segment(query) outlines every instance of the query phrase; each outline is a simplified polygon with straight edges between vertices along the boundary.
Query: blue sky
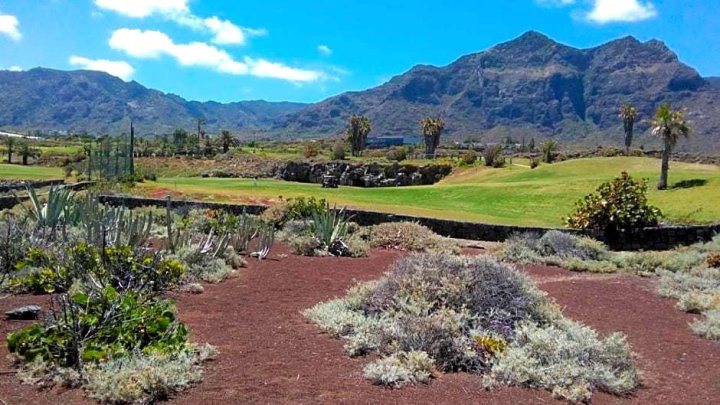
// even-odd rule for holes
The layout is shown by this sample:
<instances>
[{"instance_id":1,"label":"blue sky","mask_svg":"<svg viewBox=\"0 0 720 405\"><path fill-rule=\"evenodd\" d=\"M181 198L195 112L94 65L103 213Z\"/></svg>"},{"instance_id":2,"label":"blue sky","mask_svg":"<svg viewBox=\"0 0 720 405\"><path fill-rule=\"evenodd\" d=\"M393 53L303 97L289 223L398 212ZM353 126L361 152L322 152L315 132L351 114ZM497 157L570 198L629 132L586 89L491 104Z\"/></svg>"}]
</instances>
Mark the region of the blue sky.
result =
<instances>
[{"instance_id":1,"label":"blue sky","mask_svg":"<svg viewBox=\"0 0 720 405\"><path fill-rule=\"evenodd\" d=\"M193 100L214 100L223 102L256 99L314 102L345 91L365 89L379 84L419 63L443 66L466 54L480 51L530 30L540 31L561 42L578 47L590 47L629 34L643 40L659 38L704 76L720 75L720 11L717 0L472 0L437 1L421 0L317 0L313 1L289 0L0 0L0 69L27 69L38 66L68 70L84 68L107 71L114 75Z\"/></svg>"}]
</instances>

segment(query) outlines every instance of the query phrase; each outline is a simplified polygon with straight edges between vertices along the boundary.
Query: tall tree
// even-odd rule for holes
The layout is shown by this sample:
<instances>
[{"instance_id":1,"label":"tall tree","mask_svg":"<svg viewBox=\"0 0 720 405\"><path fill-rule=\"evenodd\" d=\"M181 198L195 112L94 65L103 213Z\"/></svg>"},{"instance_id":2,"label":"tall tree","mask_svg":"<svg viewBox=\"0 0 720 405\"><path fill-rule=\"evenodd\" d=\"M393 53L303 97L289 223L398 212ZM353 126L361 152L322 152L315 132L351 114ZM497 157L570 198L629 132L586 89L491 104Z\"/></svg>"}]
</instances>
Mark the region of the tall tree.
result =
<instances>
[{"instance_id":1,"label":"tall tree","mask_svg":"<svg viewBox=\"0 0 720 405\"><path fill-rule=\"evenodd\" d=\"M12 156L14 151L15 145L15 138L8 135L5 139L5 143L7 148L8 160L8 164L12 164Z\"/></svg>"},{"instance_id":2,"label":"tall tree","mask_svg":"<svg viewBox=\"0 0 720 405\"><path fill-rule=\"evenodd\" d=\"M28 165L28 159L31 157L36 155L37 153L36 149L32 148L31 144L27 141L22 141L19 145L19 151L22 160L21 164L25 166Z\"/></svg>"},{"instance_id":3,"label":"tall tree","mask_svg":"<svg viewBox=\"0 0 720 405\"><path fill-rule=\"evenodd\" d=\"M183 129L176 129L173 133L172 138L175 149L175 154L179 154L182 152L183 148L187 142L188 136L187 132Z\"/></svg>"},{"instance_id":4,"label":"tall tree","mask_svg":"<svg viewBox=\"0 0 720 405\"><path fill-rule=\"evenodd\" d=\"M224 129L221 133L221 137L220 137L223 153L227 153L234 142L234 139L230 131Z\"/></svg>"},{"instance_id":5,"label":"tall tree","mask_svg":"<svg viewBox=\"0 0 720 405\"><path fill-rule=\"evenodd\" d=\"M626 155L630 155L630 148L632 143L634 131L634 126L638 115L638 111L634 106L628 103L624 103L620 108L619 115L623 122L624 126L625 137Z\"/></svg>"},{"instance_id":6,"label":"tall tree","mask_svg":"<svg viewBox=\"0 0 720 405\"><path fill-rule=\"evenodd\" d=\"M351 144L351 151L353 156L360 156L366 147L367 139L368 134L371 132L371 125L370 121L367 117L358 115L352 115L349 120L350 127L348 130L348 137Z\"/></svg>"},{"instance_id":7,"label":"tall tree","mask_svg":"<svg viewBox=\"0 0 720 405\"><path fill-rule=\"evenodd\" d=\"M200 144L200 142L205 136L205 128L206 122L205 118L201 117L200 116L197 120L197 126L198 144Z\"/></svg>"},{"instance_id":8,"label":"tall tree","mask_svg":"<svg viewBox=\"0 0 720 405\"><path fill-rule=\"evenodd\" d=\"M426 158L434 158L436 149L439 145L440 138L445 126L445 121L441 118L436 118L426 117L421 122L421 127L424 138L425 146L425 152Z\"/></svg>"},{"instance_id":9,"label":"tall tree","mask_svg":"<svg viewBox=\"0 0 720 405\"><path fill-rule=\"evenodd\" d=\"M685 120L683 111L679 110L673 111L670 104L665 103L660 106L651 122L652 131L653 135L660 137L664 144L664 149L662 154L661 173L657 188L661 190L667 189L670 154L681 137L688 138L691 132L691 127L689 122Z\"/></svg>"}]
</instances>

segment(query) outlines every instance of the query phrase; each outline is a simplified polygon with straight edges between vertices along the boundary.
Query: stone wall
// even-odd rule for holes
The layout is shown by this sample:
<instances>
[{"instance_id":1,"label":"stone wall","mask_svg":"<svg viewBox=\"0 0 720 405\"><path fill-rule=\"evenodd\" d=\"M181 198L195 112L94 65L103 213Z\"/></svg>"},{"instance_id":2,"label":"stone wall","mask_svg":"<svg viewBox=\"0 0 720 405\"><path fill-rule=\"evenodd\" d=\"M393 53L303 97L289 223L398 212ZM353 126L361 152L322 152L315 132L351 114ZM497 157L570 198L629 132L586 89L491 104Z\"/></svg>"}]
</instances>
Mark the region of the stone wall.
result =
<instances>
[{"instance_id":1,"label":"stone wall","mask_svg":"<svg viewBox=\"0 0 720 405\"><path fill-rule=\"evenodd\" d=\"M340 185L360 187L389 187L419 185L433 185L451 173L453 168L449 165L430 165L422 166L395 164L386 165L376 164L357 164L346 162L287 162L278 168L276 176L282 180L306 183L321 183L325 175L335 176L339 181Z\"/></svg>"},{"instance_id":2,"label":"stone wall","mask_svg":"<svg viewBox=\"0 0 720 405\"><path fill-rule=\"evenodd\" d=\"M25 189L26 184L29 184L35 188L40 188L64 184L64 180L43 180L41 181L3 181L0 185L0 193L9 192L9 191Z\"/></svg>"},{"instance_id":3,"label":"stone wall","mask_svg":"<svg viewBox=\"0 0 720 405\"><path fill-rule=\"evenodd\" d=\"M392 214L370 211L346 209L345 213L350 217L352 221L364 226L376 225L382 223L408 221L423 224L440 235L462 239L502 242L514 234L530 232L543 233L552 229L546 228L485 224ZM679 246L708 241L720 233L720 224L713 225L652 228L647 228L630 235L620 235L612 241L605 240L604 236L576 230L560 229L561 231L574 234L591 236L604 241L614 250L666 250ZM240 205L180 200L171 202L174 209L188 210L192 208L213 209L222 209L239 215L244 211L250 214L260 214L268 207L257 205ZM167 200L135 197L100 196L102 202L134 208L144 206L165 206Z\"/></svg>"}]
</instances>

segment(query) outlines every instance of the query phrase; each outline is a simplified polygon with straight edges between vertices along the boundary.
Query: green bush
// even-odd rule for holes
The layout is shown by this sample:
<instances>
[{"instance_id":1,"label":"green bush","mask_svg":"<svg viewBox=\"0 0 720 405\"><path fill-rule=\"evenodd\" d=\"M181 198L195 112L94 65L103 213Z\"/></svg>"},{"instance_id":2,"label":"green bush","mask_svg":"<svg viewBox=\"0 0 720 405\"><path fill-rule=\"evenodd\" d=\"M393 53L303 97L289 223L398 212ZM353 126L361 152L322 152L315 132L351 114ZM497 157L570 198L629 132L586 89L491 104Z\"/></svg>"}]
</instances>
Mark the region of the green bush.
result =
<instances>
[{"instance_id":1,"label":"green bush","mask_svg":"<svg viewBox=\"0 0 720 405\"><path fill-rule=\"evenodd\" d=\"M460 156L460 160L461 164L466 165L473 165L477 161L478 157L477 153L473 150L469 150L465 152Z\"/></svg>"},{"instance_id":2,"label":"green bush","mask_svg":"<svg viewBox=\"0 0 720 405\"><path fill-rule=\"evenodd\" d=\"M564 220L569 228L584 229L599 231L611 236L621 232L630 232L650 226L657 226L663 215L660 210L648 204L646 195L647 189L647 180L635 181L624 171L620 177L615 178L612 182L604 183L598 188L596 194L590 194L576 204L576 210Z\"/></svg>"},{"instance_id":3,"label":"green bush","mask_svg":"<svg viewBox=\"0 0 720 405\"><path fill-rule=\"evenodd\" d=\"M10 281L12 288L17 291L36 293L53 293L67 291L76 280L92 279L96 283L107 284L121 291L136 290L162 291L178 283L185 270L180 262L163 258L162 256L143 249L133 249L127 246L100 248L84 243L79 243L69 247L60 246L46 250L30 249L26 258L16 264L17 272Z\"/></svg>"},{"instance_id":4,"label":"green bush","mask_svg":"<svg viewBox=\"0 0 720 405\"><path fill-rule=\"evenodd\" d=\"M336 160L344 160L346 156L346 152L345 143L341 141L337 141L333 146L332 153L333 151L333 159Z\"/></svg>"},{"instance_id":5,"label":"green bush","mask_svg":"<svg viewBox=\"0 0 720 405\"><path fill-rule=\"evenodd\" d=\"M400 147L398 148L393 148L389 149L385 155L385 156L388 160L393 161L400 162L407 159L407 149L404 147Z\"/></svg>"},{"instance_id":6,"label":"green bush","mask_svg":"<svg viewBox=\"0 0 720 405\"><path fill-rule=\"evenodd\" d=\"M602 243L588 237L580 237L553 230L546 233L541 236L533 233L520 234L511 236L504 244L499 253L500 257L510 262L525 264L529 263L553 265L563 267L569 270L602 273L611 273L617 271L618 267L613 261L613 256Z\"/></svg>"},{"instance_id":7,"label":"green bush","mask_svg":"<svg viewBox=\"0 0 720 405\"><path fill-rule=\"evenodd\" d=\"M144 353L178 353L186 350L187 328L175 318L174 305L168 301L146 298L134 292L119 292L109 286L97 291L82 292L56 297L57 305L60 309L43 323L34 325L8 335L7 339L9 351L17 356L25 362L32 362L37 360L63 367L69 367L81 370L85 363L95 363L112 358L123 357L134 351L140 351Z\"/></svg>"}]
</instances>

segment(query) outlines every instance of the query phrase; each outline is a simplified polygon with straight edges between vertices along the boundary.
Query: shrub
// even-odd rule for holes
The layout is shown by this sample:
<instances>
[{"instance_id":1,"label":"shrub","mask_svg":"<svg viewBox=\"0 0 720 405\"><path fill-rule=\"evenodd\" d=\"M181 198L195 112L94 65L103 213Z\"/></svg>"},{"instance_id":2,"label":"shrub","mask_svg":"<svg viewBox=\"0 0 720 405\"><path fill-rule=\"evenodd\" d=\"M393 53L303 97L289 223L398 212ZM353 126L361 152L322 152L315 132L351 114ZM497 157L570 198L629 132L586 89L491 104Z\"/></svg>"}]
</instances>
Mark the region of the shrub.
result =
<instances>
[{"instance_id":1,"label":"shrub","mask_svg":"<svg viewBox=\"0 0 720 405\"><path fill-rule=\"evenodd\" d=\"M564 319L557 308L534 286L526 275L486 257L463 257L444 255L415 254L401 259L379 280L358 285L349 291L346 297L319 304L305 312L305 316L330 334L346 340L345 350L350 356L376 353L386 357L365 366L365 376L376 384L394 386L428 381L433 375L433 366L442 371L467 371L487 374L490 370L497 380L513 384L547 388L564 397L587 399L593 389L623 394L634 388L639 381L628 346L621 335L615 334L601 341L593 331Z\"/></svg>"},{"instance_id":2,"label":"shrub","mask_svg":"<svg viewBox=\"0 0 720 405\"><path fill-rule=\"evenodd\" d=\"M477 161L478 157L477 153L473 150L469 150L467 151L461 155L460 160L461 164L468 165L472 165Z\"/></svg>"},{"instance_id":3,"label":"shrub","mask_svg":"<svg viewBox=\"0 0 720 405\"><path fill-rule=\"evenodd\" d=\"M75 281L92 279L94 283L111 286L119 290L162 291L178 283L185 270L181 263L143 249L133 249L127 246L100 248L83 243L67 247L63 246L50 247L46 250L30 249L25 259L16 263L17 271L10 281L10 285L17 291L37 293L53 293L67 291Z\"/></svg>"},{"instance_id":4,"label":"shrub","mask_svg":"<svg viewBox=\"0 0 720 405\"><path fill-rule=\"evenodd\" d=\"M657 226L662 215L660 210L648 204L646 195L647 189L647 180L635 181L624 171L620 177L615 178L612 182L605 183L598 187L596 194L590 194L576 204L576 209L565 221L568 227L572 228L593 230L603 232L607 235L611 236L621 232L630 232L650 226Z\"/></svg>"},{"instance_id":5,"label":"shrub","mask_svg":"<svg viewBox=\"0 0 720 405\"><path fill-rule=\"evenodd\" d=\"M77 292L71 296L61 295L55 298L58 310L42 324L36 324L10 334L7 338L9 351L27 363L38 360L62 367L70 367L82 370L84 363L95 363L106 359L126 356L133 351L168 353L177 353L186 350L187 328L175 318L174 305L168 301L144 298L133 292L120 293L111 287L106 287L101 290L88 292Z\"/></svg>"},{"instance_id":6,"label":"shrub","mask_svg":"<svg viewBox=\"0 0 720 405\"><path fill-rule=\"evenodd\" d=\"M370 246L379 248L403 250L416 252L451 253L460 253L459 245L450 239L439 236L426 227L416 223L406 222L390 222L373 226L370 231Z\"/></svg>"},{"instance_id":7,"label":"shrub","mask_svg":"<svg viewBox=\"0 0 720 405\"><path fill-rule=\"evenodd\" d=\"M399 147L401 148L390 148L385 155L386 158L391 161L395 161L400 162L407 159L407 149L403 147Z\"/></svg>"},{"instance_id":8,"label":"shrub","mask_svg":"<svg viewBox=\"0 0 720 405\"><path fill-rule=\"evenodd\" d=\"M704 319L695 319L690 325L693 331L700 336L716 341L720 341L720 310L712 310L704 313Z\"/></svg>"},{"instance_id":9,"label":"shrub","mask_svg":"<svg viewBox=\"0 0 720 405\"><path fill-rule=\"evenodd\" d=\"M531 233L513 235L505 242L500 252L500 256L505 260L516 263L532 263L554 265L560 266L572 271L584 271L602 273L608 273L617 271L617 266L611 260L612 256L603 244L595 240L584 237L579 237L553 230L546 233L542 236Z\"/></svg>"},{"instance_id":10,"label":"shrub","mask_svg":"<svg viewBox=\"0 0 720 405\"><path fill-rule=\"evenodd\" d=\"M291 237L288 241L291 251L295 254L306 256L319 256L322 249L322 243L315 236L311 235L299 235Z\"/></svg>"},{"instance_id":11,"label":"shrub","mask_svg":"<svg viewBox=\"0 0 720 405\"><path fill-rule=\"evenodd\" d=\"M316 147L315 146L311 144L306 144L308 145L305 145L303 153L304 157L308 159L316 157L318 155L318 151Z\"/></svg>"},{"instance_id":12,"label":"shrub","mask_svg":"<svg viewBox=\"0 0 720 405\"><path fill-rule=\"evenodd\" d=\"M344 160L346 156L346 154L345 143L341 141L337 141L333 146L332 153L333 151L333 159L336 160Z\"/></svg>"},{"instance_id":13,"label":"shrub","mask_svg":"<svg viewBox=\"0 0 720 405\"><path fill-rule=\"evenodd\" d=\"M433 360L429 357L427 353L420 351L412 351L410 352L399 352L385 358L370 363L365 366L364 371L364 376L374 384L379 385L399 387L405 384L412 384L428 382L432 376L433 370Z\"/></svg>"},{"instance_id":14,"label":"shrub","mask_svg":"<svg viewBox=\"0 0 720 405\"><path fill-rule=\"evenodd\" d=\"M154 353L146 356L133 355L128 357L114 359L104 363L86 368L87 383L85 385L89 397L103 404L124 404L153 403L160 400L166 400L171 395L191 387L202 380L202 369L200 365L214 355L214 349L210 347L203 347L192 351L171 355Z\"/></svg>"},{"instance_id":15,"label":"shrub","mask_svg":"<svg viewBox=\"0 0 720 405\"><path fill-rule=\"evenodd\" d=\"M499 144L495 145L491 145L487 146L483 153L483 158L485 166L492 167L496 167L496 166L502 157L503 150L503 146ZM504 158L503 163L504 165Z\"/></svg>"},{"instance_id":16,"label":"shrub","mask_svg":"<svg viewBox=\"0 0 720 405\"><path fill-rule=\"evenodd\" d=\"M533 169L534 169L540 166L540 162L541 162L540 158L534 157L530 159L530 168Z\"/></svg>"},{"instance_id":17,"label":"shrub","mask_svg":"<svg viewBox=\"0 0 720 405\"><path fill-rule=\"evenodd\" d=\"M720 268L720 253L711 253L707 256L706 261L707 265L710 267L716 268Z\"/></svg>"},{"instance_id":18,"label":"shrub","mask_svg":"<svg viewBox=\"0 0 720 405\"><path fill-rule=\"evenodd\" d=\"M612 334L601 341L593 330L569 320L563 320L548 326L539 326L528 322L522 323L516 331L515 339L501 356L496 357L492 369L492 378L501 382L531 388L543 388L551 390L555 396L575 402L589 401L593 389L619 395L627 394L640 384L640 376L633 364L632 354L624 336L618 333Z\"/></svg>"},{"instance_id":19,"label":"shrub","mask_svg":"<svg viewBox=\"0 0 720 405\"><path fill-rule=\"evenodd\" d=\"M556 159L556 155L559 148L559 143L555 140L547 140L540 145L542 156L542 161L549 164L553 163Z\"/></svg>"}]
</instances>

